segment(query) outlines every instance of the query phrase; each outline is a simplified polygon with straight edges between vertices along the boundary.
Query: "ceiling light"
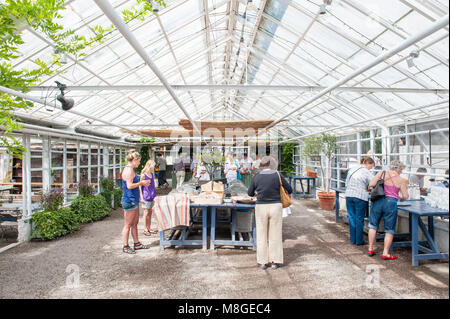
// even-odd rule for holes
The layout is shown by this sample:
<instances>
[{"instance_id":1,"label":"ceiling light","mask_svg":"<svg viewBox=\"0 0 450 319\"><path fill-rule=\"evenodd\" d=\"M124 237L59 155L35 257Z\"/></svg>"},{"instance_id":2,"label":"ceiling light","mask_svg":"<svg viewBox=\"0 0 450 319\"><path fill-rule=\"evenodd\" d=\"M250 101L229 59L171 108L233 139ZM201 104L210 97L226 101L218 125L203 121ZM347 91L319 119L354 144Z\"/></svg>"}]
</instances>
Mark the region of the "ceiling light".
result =
<instances>
[{"instance_id":1,"label":"ceiling light","mask_svg":"<svg viewBox=\"0 0 450 319\"><path fill-rule=\"evenodd\" d=\"M323 0L324 5L331 5L332 1L333 0Z\"/></svg>"},{"instance_id":2,"label":"ceiling light","mask_svg":"<svg viewBox=\"0 0 450 319\"><path fill-rule=\"evenodd\" d=\"M64 90L66 89L66 85L61 83L57 81L54 82L57 84L57 87L61 92L57 97L56 99L60 102L61 102L62 108L63 110L67 110L71 109L74 105L74 101L73 99L64 97Z\"/></svg>"},{"instance_id":3,"label":"ceiling light","mask_svg":"<svg viewBox=\"0 0 450 319\"><path fill-rule=\"evenodd\" d=\"M151 5L152 6L152 10L154 13L158 13L160 9L160 7L159 3L155 2L157 1L148 0L148 1Z\"/></svg>"},{"instance_id":4,"label":"ceiling light","mask_svg":"<svg viewBox=\"0 0 450 319\"><path fill-rule=\"evenodd\" d=\"M322 14L326 14L326 8L325 4L321 4L323 5L320 5L319 14L324 15Z\"/></svg>"},{"instance_id":5,"label":"ceiling light","mask_svg":"<svg viewBox=\"0 0 450 319\"><path fill-rule=\"evenodd\" d=\"M418 58L419 56L419 51L415 50L414 50L410 52L409 56L412 58Z\"/></svg>"},{"instance_id":6,"label":"ceiling light","mask_svg":"<svg viewBox=\"0 0 450 319\"><path fill-rule=\"evenodd\" d=\"M418 58L419 56L419 52L418 50L414 50L410 52L409 57L406 61L409 68L415 67L414 59Z\"/></svg>"}]
</instances>

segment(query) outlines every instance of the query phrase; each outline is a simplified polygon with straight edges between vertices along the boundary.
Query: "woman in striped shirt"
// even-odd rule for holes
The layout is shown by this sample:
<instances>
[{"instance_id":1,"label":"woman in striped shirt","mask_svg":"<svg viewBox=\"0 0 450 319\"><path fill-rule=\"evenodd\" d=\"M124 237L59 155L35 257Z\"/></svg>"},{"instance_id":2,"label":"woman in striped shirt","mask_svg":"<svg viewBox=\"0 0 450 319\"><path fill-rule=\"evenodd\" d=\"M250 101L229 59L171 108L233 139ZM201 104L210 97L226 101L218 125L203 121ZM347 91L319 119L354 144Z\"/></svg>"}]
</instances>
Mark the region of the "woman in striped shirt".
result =
<instances>
[{"instance_id":1,"label":"woman in striped shirt","mask_svg":"<svg viewBox=\"0 0 450 319\"><path fill-rule=\"evenodd\" d=\"M363 231L364 227L364 220L366 212L368 208L368 197L369 195L367 191L369 184L373 177L373 175L370 171L376 165L373 159L369 157L365 157L361 162L361 165L353 168L348 172L346 182L346 193L345 191L347 212L349 222L350 234L350 241L352 244L361 245L365 244Z\"/></svg>"}]
</instances>

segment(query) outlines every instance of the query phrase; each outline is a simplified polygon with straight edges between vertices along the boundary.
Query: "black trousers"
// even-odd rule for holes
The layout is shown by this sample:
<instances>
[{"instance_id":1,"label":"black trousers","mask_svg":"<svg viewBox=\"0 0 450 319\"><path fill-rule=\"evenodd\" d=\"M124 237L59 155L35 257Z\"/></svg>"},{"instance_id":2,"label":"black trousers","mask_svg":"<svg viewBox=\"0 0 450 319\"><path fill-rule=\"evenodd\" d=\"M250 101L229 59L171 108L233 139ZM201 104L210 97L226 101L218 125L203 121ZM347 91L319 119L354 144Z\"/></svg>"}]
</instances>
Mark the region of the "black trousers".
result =
<instances>
[{"instance_id":1,"label":"black trousers","mask_svg":"<svg viewBox=\"0 0 450 319\"><path fill-rule=\"evenodd\" d=\"M158 186L160 187L166 184L167 184L166 175L166 171L159 171L158 176Z\"/></svg>"}]
</instances>

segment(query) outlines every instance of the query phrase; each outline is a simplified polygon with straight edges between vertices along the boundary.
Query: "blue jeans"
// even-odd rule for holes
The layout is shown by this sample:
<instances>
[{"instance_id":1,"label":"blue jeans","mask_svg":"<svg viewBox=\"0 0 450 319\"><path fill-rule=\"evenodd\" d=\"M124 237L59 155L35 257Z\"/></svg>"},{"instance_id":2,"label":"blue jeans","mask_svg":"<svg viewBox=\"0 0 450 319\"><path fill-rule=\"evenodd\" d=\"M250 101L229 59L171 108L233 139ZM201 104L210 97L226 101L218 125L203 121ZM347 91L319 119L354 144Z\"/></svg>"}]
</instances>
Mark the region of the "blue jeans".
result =
<instances>
[{"instance_id":1,"label":"blue jeans","mask_svg":"<svg viewBox=\"0 0 450 319\"><path fill-rule=\"evenodd\" d=\"M348 214L350 233L350 243L360 245L364 244L364 232L363 234L364 226L364 220L366 211L368 206L368 202L354 197L347 197L346 200L347 214Z\"/></svg>"},{"instance_id":2,"label":"blue jeans","mask_svg":"<svg viewBox=\"0 0 450 319\"><path fill-rule=\"evenodd\" d=\"M369 228L377 230L382 217L384 220L384 229L386 233L395 234L397 219L398 209L397 204L398 200L394 198L390 197L385 197L378 200L373 203L370 215L369 222Z\"/></svg>"}]
</instances>

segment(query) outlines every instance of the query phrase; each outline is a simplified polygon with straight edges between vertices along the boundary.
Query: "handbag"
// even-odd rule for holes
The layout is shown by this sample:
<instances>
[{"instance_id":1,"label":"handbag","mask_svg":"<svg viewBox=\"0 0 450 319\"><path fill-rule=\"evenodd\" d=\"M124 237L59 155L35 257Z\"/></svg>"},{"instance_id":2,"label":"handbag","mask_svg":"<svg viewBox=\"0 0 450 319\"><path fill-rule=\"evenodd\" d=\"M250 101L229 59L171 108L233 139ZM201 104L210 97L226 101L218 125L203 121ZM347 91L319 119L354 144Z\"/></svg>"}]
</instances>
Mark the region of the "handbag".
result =
<instances>
[{"instance_id":1,"label":"handbag","mask_svg":"<svg viewBox=\"0 0 450 319\"><path fill-rule=\"evenodd\" d=\"M374 201L381 199L385 196L384 184L385 172L384 170L383 173L379 180L377 182L376 186L371 190L370 197L371 200Z\"/></svg>"},{"instance_id":2,"label":"handbag","mask_svg":"<svg viewBox=\"0 0 450 319\"><path fill-rule=\"evenodd\" d=\"M290 195L288 193L284 188L282 184L281 177L280 173L278 171L277 173L279 177L280 185L280 193L282 205L283 209L284 208L291 206L292 202L291 201Z\"/></svg>"}]
</instances>

